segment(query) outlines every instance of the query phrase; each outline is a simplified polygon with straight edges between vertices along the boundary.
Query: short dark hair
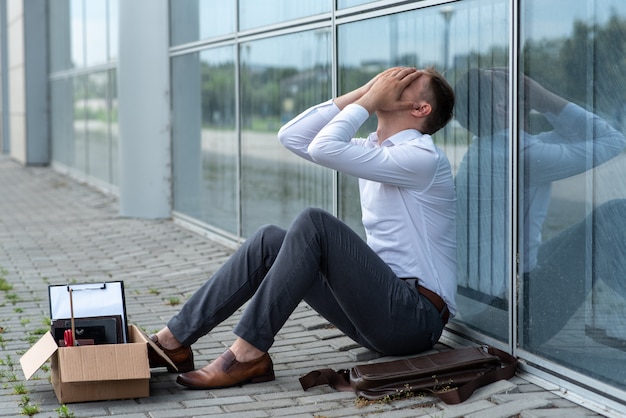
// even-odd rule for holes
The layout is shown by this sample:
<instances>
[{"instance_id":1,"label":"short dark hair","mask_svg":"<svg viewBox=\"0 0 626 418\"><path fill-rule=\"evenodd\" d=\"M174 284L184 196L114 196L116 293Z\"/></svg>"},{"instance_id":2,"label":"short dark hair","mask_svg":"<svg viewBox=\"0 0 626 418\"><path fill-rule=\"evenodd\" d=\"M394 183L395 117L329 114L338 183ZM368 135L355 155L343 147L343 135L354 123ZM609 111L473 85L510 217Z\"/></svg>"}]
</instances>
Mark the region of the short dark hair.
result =
<instances>
[{"instance_id":1,"label":"short dark hair","mask_svg":"<svg viewBox=\"0 0 626 418\"><path fill-rule=\"evenodd\" d=\"M456 121L464 128L478 136L492 135L495 126L507 126L508 121L505 115L499 114L494 107L494 102L499 101L508 104L508 81L506 69L493 69L471 68L459 78L455 85L455 92L457 99L455 114Z\"/></svg>"},{"instance_id":2,"label":"short dark hair","mask_svg":"<svg viewBox=\"0 0 626 418\"><path fill-rule=\"evenodd\" d=\"M429 78L428 87L432 96L430 104L432 108L431 114L426 118L424 126L422 128L425 134L433 134L445 126L451 120L455 103L455 94L453 89L444 77L434 67L430 67L422 70Z\"/></svg>"}]
</instances>

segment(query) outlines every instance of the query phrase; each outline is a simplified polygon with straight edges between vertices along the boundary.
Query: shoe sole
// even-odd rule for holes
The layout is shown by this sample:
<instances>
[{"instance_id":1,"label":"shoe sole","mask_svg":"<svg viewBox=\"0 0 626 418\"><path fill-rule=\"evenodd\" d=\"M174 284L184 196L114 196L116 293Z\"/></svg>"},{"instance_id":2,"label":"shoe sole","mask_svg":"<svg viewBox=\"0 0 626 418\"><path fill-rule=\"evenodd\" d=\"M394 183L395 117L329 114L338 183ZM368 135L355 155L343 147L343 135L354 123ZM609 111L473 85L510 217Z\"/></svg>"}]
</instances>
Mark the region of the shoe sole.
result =
<instances>
[{"instance_id":1,"label":"shoe sole","mask_svg":"<svg viewBox=\"0 0 626 418\"><path fill-rule=\"evenodd\" d=\"M218 389L228 388L238 386L243 386L244 384L255 383L259 383L271 381L275 380L275 375L272 371L272 373L264 375L253 377L249 379L238 382L231 385L217 386L198 386L190 385L180 381L177 379L177 383L189 389L197 390Z\"/></svg>"},{"instance_id":2,"label":"shoe sole","mask_svg":"<svg viewBox=\"0 0 626 418\"><path fill-rule=\"evenodd\" d=\"M191 363L186 363L178 365L178 369L175 369L169 364L166 365L167 371L170 373L183 373L187 372L192 371L196 368L193 362L189 362Z\"/></svg>"}]
</instances>

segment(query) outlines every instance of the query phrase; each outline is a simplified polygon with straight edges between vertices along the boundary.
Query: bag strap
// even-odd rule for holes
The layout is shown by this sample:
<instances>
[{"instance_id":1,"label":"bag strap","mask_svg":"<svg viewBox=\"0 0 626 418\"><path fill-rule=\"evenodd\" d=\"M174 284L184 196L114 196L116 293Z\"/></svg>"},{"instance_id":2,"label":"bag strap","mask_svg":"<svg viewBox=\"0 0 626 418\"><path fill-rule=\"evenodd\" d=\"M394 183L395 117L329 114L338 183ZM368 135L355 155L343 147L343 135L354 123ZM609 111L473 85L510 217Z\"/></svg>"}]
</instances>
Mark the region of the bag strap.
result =
<instances>
[{"instance_id":1,"label":"bag strap","mask_svg":"<svg viewBox=\"0 0 626 418\"><path fill-rule=\"evenodd\" d=\"M457 404L462 402L469 398L477 388L481 387L499 380L505 379L509 379L514 376L518 365L518 359L515 357L501 350L491 347L487 347L487 351L491 354L499 357L504 365L504 367L499 367L476 378L456 388L443 392L433 392L433 394L448 404Z\"/></svg>"},{"instance_id":2,"label":"bag strap","mask_svg":"<svg viewBox=\"0 0 626 418\"><path fill-rule=\"evenodd\" d=\"M344 369L336 371L328 368L326 369L321 369L312 371L299 379L299 380L304 391L312 387L322 385L327 385L339 391L354 391L350 384L349 379L350 370Z\"/></svg>"},{"instance_id":3,"label":"bag strap","mask_svg":"<svg viewBox=\"0 0 626 418\"><path fill-rule=\"evenodd\" d=\"M456 388L443 392L431 392L436 396L447 404L457 404L462 402L469 398L476 389L498 380L511 378L515 373L517 368L518 362L517 358L501 350L491 347L487 347L488 353L499 357L504 365L504 367L500 367L484 374ZM331 369L319 369L311 372L299 379L302 387L305 391L312 387L322 385L327 385L339 391L353 391L349 381L349 375L350 371L346 369L335 371Z\"/></svg>"}]
</instances>

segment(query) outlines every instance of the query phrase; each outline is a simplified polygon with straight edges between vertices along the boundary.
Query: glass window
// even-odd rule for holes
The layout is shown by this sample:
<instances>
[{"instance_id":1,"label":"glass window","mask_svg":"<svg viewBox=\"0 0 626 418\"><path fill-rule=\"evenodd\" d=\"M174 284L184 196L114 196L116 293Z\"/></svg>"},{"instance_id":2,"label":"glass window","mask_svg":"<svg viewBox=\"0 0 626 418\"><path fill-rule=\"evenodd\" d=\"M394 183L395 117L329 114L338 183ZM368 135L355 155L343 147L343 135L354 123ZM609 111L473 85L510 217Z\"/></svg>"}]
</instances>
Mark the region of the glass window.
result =
<instances>
[{"instance_id":1,"label":"glass window","mask_svg":"<svg viewBox=\"0 0 626 418\"><path fill-rule=\"evenodd\" d=\"M119 0L108 0L108 18L109 24L108 35L109 43L108 41L109 52L108 56L109 60L116 60L118 56L119 14Z\"/></svg>"},{"instance_id":2,"label":"glass window","mask_svg":"<svg viewBox=\"0 0 626 418\"><path fill-rule=\"evenodd\" d=\"M626 163L623 113L626 108L626 77L622 70L626 47L626 4L618 0L600 2L588 0L547 2L532 0L523 3L520 108L520 205L521 220L520 235L522 286L521 344L524 348L573 369L622 388L626 385L626 369L615 365L626 364L626 216Z\"/></svg>"},{"instance_id":3,"label":"glass window","mask_svg":"<svg viewBox=\"0 0 626 418\"><path fill-rule=\"evenodd\" d=\"M234 234L238 234L238 146L236 126L235 73L235 48L230 46L176 57L172 60L173 114L174 206L175 210Z\"/></svg>"},{"instance_id":4,"label":"glass window","mask_svg":"<svg viewBox=\"0 0 626 418\"><path fill-rule=\"evenodd\" d=\"M455 118L448 128L453 138L446 148L457 171L455 179L457 194L457 244L459 321L491 337L508 342L509 322L509 294L513 277L511 266L512 253L511 218L510 146L512 138L508 129L508 72L509 51L508 34L510 30L508 2L502 1L483 2L475 1L443 6L440 10L442 19L449 25L450 44L444 47L444 60L451 63L450 77L454 78L456 97Z\"/></svg>"},{"instance_id":5,"label":"glass window","mask_svg":"<svg viewBox=\"0 0 626 418\"><path fill-rule=\"evenodd\" d=\"M110 178L111 148L109 132L110 128L109 121L109 99L108 72L104 71L90 74L86 77L87 84L84 111L86 134L88 142L88 174L109 184Z\"/></svg>"},{"instance_id":6,"label":"glass window","mask_svg":"<svg viewBox=\"0 0 626 418\"><path fill-rule=\"evenodd\" d=\"M51 116L52 159L66 166L71 166L73 159L73 85L72 79L59 79L51 82L51 104L50 108Z\"/></svg>"},{"instance_id":7,"label":"glass window","mask_svg":"<svg viewBox=\"0 0 626 418\"><path fill-rule=\"evenodd\" d=\"M69 8L70 24L70 49L71 53L72 67L84 67L85 63L84 13L83 0L70 0Z\"/></svg>"},{"instance_id":8,"label":"glass window","mask_svg":"<svg viewBox=\"0 0 626 418\"><path fill-rule=\"evenodd\" d=\"M364 4L371 3L376 1L378 0L338 0L337 4L337 8L340 9L348 8Z\"/></svg>"},{"instance_id":9,"label":"glass window","mask_svg":"<svg viewBox=\"0 0 626 418\"><path fill-rule=\"evenodd\" d=\"M79 76L72 79L73 83L74 102L73 121L73 154L72 167L82 173L87 173L87 150L88 144L86 134L86 85L85 76Z\"/></svg>"},{"instance_id":10,"label":"glass window","mask_svg":"<svg viewBox=\"0 0 626 418\"><path fill-rule=\"evenodd\" d=\"M506 66L508 62L508 2L503 0L487 1L466 1L341 25L338 30L339 94L354 89L388 66L405 65L421 68L432 65L444 74L457 91L457 102L465 106L457 107L455 120L434 136L435 143L444 149L452 165L456 178L458 208L457 221L459 291L457 298L459 311L456 320L493 337L508 341L508 292L511 275L509 266L510 194L507 141L499 141L499 148L492 145L502 136L508 138L502 118L496 121L486 120L479 125L467 122L491 115L492 96L506 104L506 88L478 94L480 85L469 73ZM340 190L339 211L344 220L354 228L361 229L357 182L347 176L340 176ZM377 127L374 117L361 128L360 134L366 135Z\"/></svg>"},{"instance_id":11,"label":"glass window","mask_svg":"<svg viewBox=\"0 0 626 418\"><path fill-rule=\"evenodd\" d=\"M118 21L118 0L55 0L54 7L49 7L49 27L50 71L55 72L105 63L109 59L117 57Z\"/></svg>"},{"instance_id":12,"label":"glass window","mask_svg":"<svg viewBox=\"0 0 626 418\"><path fill-rule=\"evenodd\" d=\"M116 96L115 85L115 70L85 72L84 67L104 64L117 53L119 0L61 0L54 2L54 7L49 7L49 37L51 80L51 118L52 160L74 168L79 173L89 175L108 183L117 183L117 124L113 130L111 123L117 119L117 103L112 99ZM63 74L60 79L58 73L68 71L71 75ZM80 70L80 75L71 71Z\"/></svg>"},{"instance_id":13,"label":"glass window","mask_svg":"<svg viewBox=\"0 0 626 418\"><path fill-rule=\"evenodd\" d=\"M277 0L262 1L254 0L239 0L239 30L246 30L263 26L315 15L331 11L332 4L332 0L311 0L307 1Z\"/></svg>"},{"instance_id":14,"label":"glass window","mask_svg":"<svg viewBox=\"0 0 626 418\"><path fill-rule=\"evenodd\" d=\"M119 186L119 132L118 111L117 88L117 74L116 69L109 70L109 94L110 118L109 122L110 126L111 146L111 184Z\"/></svg>"},{"instance_id":15,"label":"glass window","mask_svg":"<svg viewBox=\"0 0 626 418\"><path fill-rule=\"evenodd\" d=\"M85 35L85 62L87 66L91 66L95 64L100 64L106 62L108 57L107 21L108 11L107 2L100 0L85 0L84 11L85 21L84 19Z\"/></svg>"},{"instance_id":16,"label":"glass window","mask_svg":"<svg viewBox=\"0 0 626 418\"><path fill-rule=\"evenodd\" d=\"M227 34L235 32L236 16L236 0L177 0L170 2L171 40L171 45L178 45Z\"/></svg>"},{"instance_id":17,"label":"glass window","mask_svg":"<svg viewBox=\"0 0 626 418\"><path fill-rule=\"evenodd\" d=\"M60 71L72 68L73 64L72 62L70 38L72 30L74 30L74 25L70 18L70 0L60 0L55 3L54 7L48 7L49 19L49 25L48 34L50 54L49 53L50 69L51 72Z\"/></svg>"},{"instance_id":18,"label":"glass window","mask_svg":"<svg viewBox=\"0 0 626 418\"><path fill-rule=\"evenodd\" d=\"M297 213L307 206L316 206L332 210L333 195L332 186L333 172L297 157L288 151L278 142L276 134L280 126L310 106L331 99L330 48L331 32L327 29L320 29L241 44L241 78L242 204L243 236L247 236L263 224L270 223L288 226Z\"/></svg>"}]
</instances>

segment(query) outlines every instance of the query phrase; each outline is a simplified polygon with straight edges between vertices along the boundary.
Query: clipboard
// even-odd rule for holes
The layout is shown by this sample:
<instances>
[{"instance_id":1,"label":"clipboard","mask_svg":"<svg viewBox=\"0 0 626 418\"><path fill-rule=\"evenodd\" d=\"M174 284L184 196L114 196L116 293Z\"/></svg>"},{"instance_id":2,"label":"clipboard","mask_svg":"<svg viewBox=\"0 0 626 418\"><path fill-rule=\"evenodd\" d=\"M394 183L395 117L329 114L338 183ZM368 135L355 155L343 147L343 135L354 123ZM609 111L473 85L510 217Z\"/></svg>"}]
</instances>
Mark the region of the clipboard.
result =
<instances>
[{"instance_id":1,"label":"clipboard","mask_svg":"<svg viewBox=\"0 0 626 418\"><path fill-rule=\"evenodd\" d=\"M66 319L71 318L70 290L71 289L74 318L104 317L111 316L117 316L121 318L122 341L125 343L129 342L128 336L126 311L124 289L123 281L114 281L112 282L86 283L78 284L50 285L48 287L49 292L50 312L51 321Z\"/></svg>"}]
</instances>

